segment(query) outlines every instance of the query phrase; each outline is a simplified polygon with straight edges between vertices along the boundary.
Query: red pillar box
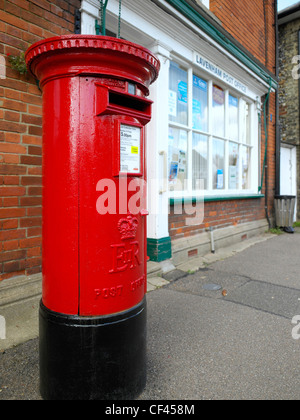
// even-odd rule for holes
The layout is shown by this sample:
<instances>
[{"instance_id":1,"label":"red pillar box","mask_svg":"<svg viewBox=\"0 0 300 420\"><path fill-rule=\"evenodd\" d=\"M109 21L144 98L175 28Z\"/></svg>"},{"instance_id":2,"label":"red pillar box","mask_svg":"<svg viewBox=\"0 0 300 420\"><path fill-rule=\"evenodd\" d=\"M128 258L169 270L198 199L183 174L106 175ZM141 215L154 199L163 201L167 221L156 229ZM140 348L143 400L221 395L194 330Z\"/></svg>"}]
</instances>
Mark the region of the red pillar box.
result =
<instances>
[{"instance_id":1,"label":"red pillar box","mask_svg":"<svg viewBox=\"0 0 300 420\"><path fill-rule=\"evenodd\" d=\"M39 81L43 94L43 292L40 310L40 383L42 396L46 399L108 399L135 398L144 388L146 377L146 196L145 126L151 119L151 101L147 99L150 84L156 80L160 65L151 52L133 43L109 37L70 35L50 39L34 44L26 53L27 67Z\"/></svg>"}]
</instances>

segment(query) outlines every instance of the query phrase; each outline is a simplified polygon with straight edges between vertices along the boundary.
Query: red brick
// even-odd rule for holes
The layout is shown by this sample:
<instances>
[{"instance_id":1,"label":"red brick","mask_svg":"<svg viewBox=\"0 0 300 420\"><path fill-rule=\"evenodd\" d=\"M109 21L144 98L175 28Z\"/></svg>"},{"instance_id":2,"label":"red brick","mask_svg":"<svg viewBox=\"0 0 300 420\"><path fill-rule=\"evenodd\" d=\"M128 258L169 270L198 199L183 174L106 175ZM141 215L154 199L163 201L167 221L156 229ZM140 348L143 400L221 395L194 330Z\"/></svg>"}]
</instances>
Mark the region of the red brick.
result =
<instances>
[{"instance_id":1,"label":"red brick","mask_svg":"<svg viewBox=\"0 0 300 420\"><path fill-rule=\"evenodd\" d=\"M12 164L18 164L20 162L20 158L18 154L4 154L3 157L5 159L3 159L5 163Z\"/></svg>"},{"instance_id":2,"label":"red brick","mask_svg":"<svg viewBox=\"0 0 300 420\"><path fill-rule=\"evenodd\" d=\"M40 147L33 146L29 146L28 149L28 154L30 155L34 155L41 156L42 154L42 148Z\"/></svg>"},{"instance_id":3,"label":"red brick","mask_svg":"<svg viewBox=\"0 0 300 420\"><path fill-rule=\"evenodd\" d=\"M9 131L19 133L25 133L27 130L27 128L25 124L16 123L3 121L0 121L0 130L7 131Z\"/></svg>"},{"instance_id":4,"label":"red brick","mask_svg":"<svg viewBox=\"0 0 300 420\"><path fill-rule=\"evenodd\" d=\"M0 143L0 152L6 153L10 153L23 154L27 153L27 148L24 146L19 145L15 144L7 143Z\"/></svg>"},{"instance_id":5,"label":"red brick","mask_svg":"<svg viewBox=\"0 0 300 420\"><path fill-rule=\"evenodd\" d=\"M12 262L8 262L4 263L3 268L4 272L7 273L17 273L20 269L20 261L10 261ZM7 276L6 278L8 278Z\"/></svg>"},{"instance_id":6,"label":"red brick","mask_svg":"<svg viewBox=\"0 0 300 420\"><path fill-rule=\"evenodd\" d=\"M25 195L26 191L27 190L23 187L0 187L0 196L4 197L9 196L21 196Z\"/></svg>"},{"instance_id":7,"label":"red brick","mask_svg":"<svg viewBox=\"0 0 300 420\"><path fill-rule=\"evenodd\" d=\"M9 229L14 229L18 227L18 219L16 219L12 220L14 219L11 220L3 221L2 225L2 229L6 230Z\"/></svg>"},{"instance_id":8,"label":"red brick","mask_svg":"<svg viewBox=\"0 0 300 420\"><path fill-rule=\"evenodd\" d=\"M41 256L41 248L39 247L34 247L36 248L31 248L27 250L27 258L35 257L40 256Z\"/></svg>"},{"instance_id":9,"label":"red brick","mask_svg":"<svg viewBox=\"0 0 300 420\"><path fill-rule=\"evenodd\" d=\"M7 185L19 185L19 177L17 176L4 176L4 184Z\"/></svg>"},{"instance_id":10,"label":"red brick","mask_svg":"<svg viewBox=\"0 0 300 420\"><path fill-rule=\"evenodd\" d=\"M17 247L18 249L18 241L16 240L12 240L14 241L7 241L3 242L3 251L7 251L16 249Z\"/></svg>"},{"instance_id":11,"label":"red brick","mask_svg":"<svg viewBox=\"0 0 300 420\"><path fill-rule=\"evenodd\" d=\"M37 206L41 206L42 202L42 198L40 197L22 197L20 200L20 205L26 207Z\"/></svg>"},{"instance_id":12,"label":"red brick","mask_svg":"<svg viewBox=\"0 0 300 420\"><path fill-rule=\"evenodd\" d=\"M19 245L21 249L25 249L34 247L39 246L42 244L42 241L40 237L36 237L34 238L24 239L20 239L19 241Z\"/></svg>"},{"instance_id":13,"label":"red brick","mask_svg":"<svg viewBox=\"0 0 300 420\"><path fill-rule=\"evenodd\" d=\"M5 141L7 142L16 143L20 143L21 139L21 135L19 134L6 132L5 135Z\"/></svg>"},{"instance_id":14,"label":"red brick","mask_svg":"<svg viewBox=\"0 0 300 420\"><path fill-rule=\"evenodd\" d=\"M26 167L21 166L17 165L12 165L0 164L0 174L7 175L21 175L26 173Z\"/></svg>"},{"instance_id":15,"label":"red brick","mask_svg":"<svg viewBox=\"0 0 300 420\"><path fill-rule=\"evenodd\" d=\"M40 116L36 116L25 114L23 114L22 117L22 122L27 124L31 124L41 126L42 124L42 118Z\"/></svg>"},{"instance_id":16,"label":"red brick","mask_svg":"<svg viewBox=\"0 0 300 420\"><path fill-rule=\"evenodd\" d=\"M28 112L33 115L37 115L42 116L42 108L41 106L37 106L29 105L28 108Z\"/></svg>"},{"instance_id":17,"label":"red brick","mask_svg":"<svg viewBox=\"0 0 300 420\"><path fill-rule=\"evenodd\" d=\"M23 8L27 10L29 10L29 4L28 0L9 0L10 2L11 3L12 3L18 6L19 7Z\"/></svg>"},{"instance_id":18,"label":"red brick","mask_svg":"<svg viewBox=\"0 0 300 420\"><path fill-rule=\"evenodd\" d=\"M36 175L41 176L42 174L42 167L40 166L32 166L34 167L29 167L28 170L28 175Z\"/></svg>"},{"instance_id":19,"label":"red brick","mask_svg":"<svg viewBox=\"0 0 300 420\"><path fill-rule=\"evenodd\" d=\"M8 261L21 259L26 257L26 251L24 250L17 250L19 251L15 251L5 252L0 254L0 262L4 262Z\"/></svg>"},{"instance_id":20,"label":"red brick","mask_svg":"<svg viewBox=\"0 0 300 420\"><path fill-rule=\"evenodd\" d=\"M35 136L42 136L42 127L34 126L29 126L28 131L29 134Z\"/></svg>"},{"instance_id":21,"label":"red brick","mask_svg":"<svg viewBox=\"0 0 300 420\"><path fill-rule=\"evenodd\" d=\"M30 227L37 227L42 225L42 218L40 217L34 217L30 218L26 218L20 219L20 226L21 228Z\"/></svg>"},{"instance_id":22,"label":"red brick","mask_svg":"<svg viewBox=\"0 0 300 420\"><path fill-rule=\"evenodd\" d=\"M42 178L37 176L23 176L21 179L21 185L26 186L41 185L42 183Z\"/></svg>"},{"instance_id":23,"label":"red brick","mask_svg":"<svg viewBox=\"0 0 300 420\"><path fill-rule=\"evenodd\" d=\"M40 136L33 136L23 135L22 139L22 143L24 144L37 145L41 145L42 143L42 137Z\"/></svg>"},{"instance_id":24,"label":"red brick","mask_svg":"<svg viewBox=\"0 0 300 420\"><path fill-rule=\"evenodd\" d=\"M25 264L25 268L29 268L37 266L40 266L42 262L42 261L41 257L34 257L36 258L26 259Z\"/></svg>"},{"instance_id":25,"label":"red brick","mask_svg":"<svg viewBox=\"0 0 300 420\"><path fill-rule=\"evenodd\" d=\"M30 237L36 237L41 235L42 233L42 228L40 227L31 227L33 228L28 228L27 231L27 236Z\"/></svg>"},{"instance_id":26,"label":"red brick","mask_svg":"<svg viewBox=\"0 0 300 420\"><path fill-rule=\"evenodd\" d=\"M3 208L5 209L0 209L0 219L7 219L19 217L24 217L26 212L25 213L25 209L19 208Z\"/></svg>"},{"instance_id":27,"label":"red brick","mask_svg":"<svg viewBox=\"0 0 300 420\"><path fill-rule=\"evenodd\" d=\"M29 187L28 190L28 195L31 196L42 196L42 187Z\"/></svg>"},{"instance_id":28,"label":"red brick","mask_svg":"<svg viewBox=\"0 0 300 420\"><path fill-rule=\"evenodd\" d=\"M10 198L4 198L2 199L3 203L3 207L17 207L19 203L19 198L17 197L10 197L12 198L8 197ZM0 211L1 213L1 208Z\"/></svg>"},{"instance_id":29,"label":"red brick","mask_svg":"<svg viewBox=\"0 0 300 420\"><path fill-rule=\"evenodd\" d=\"M42 216L42 206L37 206L39 207L30 207L26 209L26 216L30 217L37 216Z\"/></svg>"},{"instance_id":30,"label":"red brick","mask_svg":"<svg viewBox=\"0 0 300 420\"><path fill-rule=\"evenodd\" d=\"M21 156L20 163L26 165L42 165L42 158L40 157L35 156L31 156L25 155L26 156Z\"/></svg>"}]
</instances>

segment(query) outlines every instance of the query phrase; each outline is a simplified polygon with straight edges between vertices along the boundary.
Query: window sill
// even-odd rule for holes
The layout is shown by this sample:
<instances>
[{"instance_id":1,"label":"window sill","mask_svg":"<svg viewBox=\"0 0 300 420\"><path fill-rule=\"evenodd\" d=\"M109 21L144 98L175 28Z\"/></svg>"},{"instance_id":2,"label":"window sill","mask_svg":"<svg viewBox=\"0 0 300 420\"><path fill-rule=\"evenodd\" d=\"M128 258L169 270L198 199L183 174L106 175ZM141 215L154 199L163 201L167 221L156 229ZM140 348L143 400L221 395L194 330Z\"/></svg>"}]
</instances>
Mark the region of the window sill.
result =
<instances>
[{"instance_id":1,"label":"window sill","mask_svg":"<svg viewBox=\"0 0 300 420\"><path fill-rule=\"evenodd\" d=\"M227 201L256 199L261 199L265 197L263 194L235 194L237 195L232 195L208 196L204 197L204 203L208 202ZM199 201L203 200L203 197L197 197L192 197L170 198L170 205L172 205L180 203L190 203L195 204L199 199Z\"/></svg>"}]
</instances>

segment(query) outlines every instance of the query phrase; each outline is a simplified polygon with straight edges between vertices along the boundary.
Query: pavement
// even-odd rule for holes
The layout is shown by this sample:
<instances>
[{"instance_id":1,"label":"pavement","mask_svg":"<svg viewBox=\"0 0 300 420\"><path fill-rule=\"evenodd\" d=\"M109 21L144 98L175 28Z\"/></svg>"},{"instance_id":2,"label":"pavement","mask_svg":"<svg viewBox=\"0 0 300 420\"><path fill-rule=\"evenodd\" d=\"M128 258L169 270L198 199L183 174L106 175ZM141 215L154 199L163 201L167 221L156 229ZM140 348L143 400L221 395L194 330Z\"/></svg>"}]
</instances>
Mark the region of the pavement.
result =
<instances>
[{"instance_id":1,"label":"pavement","mask_svg":"<svg viewBox=\"0 0 300 420\"><path fill-rule=\"evenodd\" d=\"M138 401L151 400L300 400L299 382L300 340L297 340L300 330L291 320L296 316L300 316L300 285L299 266L300 232L293 235L265 235L200 258L194 259L164 276L149 279L147 300L148 306L148 377L146 387ZM38 338L29 339L25 333L23 343L0 351L0 400L39 400ZM19 328L28 327L28 320L25 315L29 305L19 321ZM37 311L33 304L30 319L37 319ZM4 345L5 340L0 340L0 349Z\"/></svg>"}]
</instances>

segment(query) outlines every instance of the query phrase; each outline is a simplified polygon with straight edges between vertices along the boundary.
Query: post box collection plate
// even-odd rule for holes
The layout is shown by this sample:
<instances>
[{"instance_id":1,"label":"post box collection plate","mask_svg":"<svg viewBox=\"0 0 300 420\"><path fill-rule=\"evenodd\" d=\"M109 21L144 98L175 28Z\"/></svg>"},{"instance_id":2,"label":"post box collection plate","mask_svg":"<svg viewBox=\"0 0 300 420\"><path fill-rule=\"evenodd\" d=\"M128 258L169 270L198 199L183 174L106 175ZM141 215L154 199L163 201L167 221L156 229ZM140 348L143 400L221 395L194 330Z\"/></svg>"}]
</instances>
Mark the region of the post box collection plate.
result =
<instances>
[{"instance_id":1,"label":"post box collection plate","mask_svg":"<svg viewBox=\"0 0 300 420\"><path fill-rule=\"evenodd\" d=\"M141 128L130 125L121 124L120 129L120 172L134 174L141 174Z\"/></svg>"},{"instance_id":2,"label":"post box collection plate","mask_svg":"<svg viewBox=\"0 0 300 420\"><path fill-rule=\"evenodd\" d=\"M146 375L146 255L146 184L145 127L151 118L151 101L147 99L150 84L158 77L160 64L152 53L140 46L123 40L99 36L68 35L39 42L30 47L25 56L29 71L39 80L43 93L44 112L43 119L43 292L40 310L40 385L42 396L46 399L104 399L133 398L139 394L145 385Z\"/></svg>"}]
</instances>

